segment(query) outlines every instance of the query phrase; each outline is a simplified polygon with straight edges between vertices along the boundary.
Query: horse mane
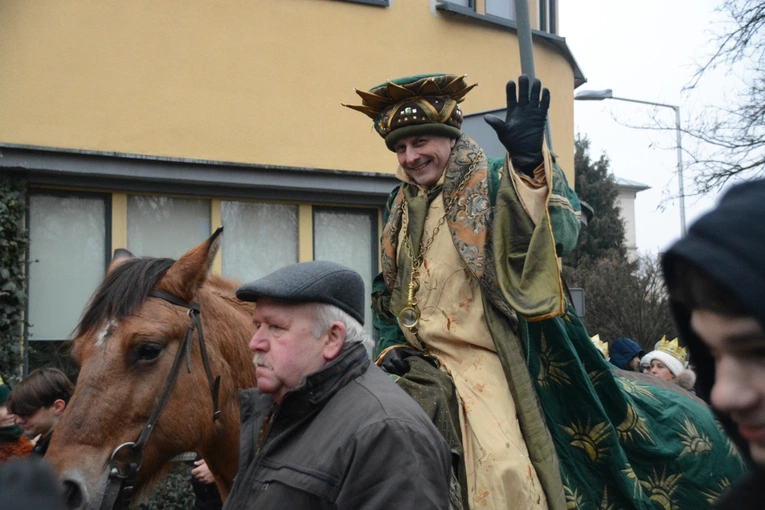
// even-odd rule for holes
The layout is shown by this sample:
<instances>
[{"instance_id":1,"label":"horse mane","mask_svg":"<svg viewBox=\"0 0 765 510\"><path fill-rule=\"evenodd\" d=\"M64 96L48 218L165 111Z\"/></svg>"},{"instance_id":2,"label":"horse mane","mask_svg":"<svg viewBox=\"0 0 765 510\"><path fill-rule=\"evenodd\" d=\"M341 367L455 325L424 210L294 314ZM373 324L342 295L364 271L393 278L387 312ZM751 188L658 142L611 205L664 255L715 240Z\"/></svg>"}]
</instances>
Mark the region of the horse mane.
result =
<instances>
[{"instance_id":1,"label":"horse mane","mask_svg":"<svg viewBox=\"0 0 765 510\"><path fill-rule=\"evenodd\" d=\"M115 319L119 320L135 313L159 280L176 261L168 258L137 257L126 260L108 272L106 276L93 295L76 329L76 337L90 332L108 320Z\"/></svg>"}]
</instances>

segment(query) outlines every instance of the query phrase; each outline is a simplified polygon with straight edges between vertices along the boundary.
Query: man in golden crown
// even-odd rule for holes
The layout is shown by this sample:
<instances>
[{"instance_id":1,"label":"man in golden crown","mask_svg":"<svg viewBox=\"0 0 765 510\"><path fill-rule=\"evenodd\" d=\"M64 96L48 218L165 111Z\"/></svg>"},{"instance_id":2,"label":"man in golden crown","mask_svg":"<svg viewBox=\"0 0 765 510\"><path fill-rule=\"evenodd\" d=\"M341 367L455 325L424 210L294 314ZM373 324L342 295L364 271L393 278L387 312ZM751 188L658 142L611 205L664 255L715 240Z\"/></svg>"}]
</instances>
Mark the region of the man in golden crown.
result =
<instances>
[{"instance_id":1,"label":"man in golden crown","mask_svg":"<svg viewBox=\"0 0 765 510\"><path fill-rule=\"evenodd\" d=\"M398 159L397 177L403 182L389 196L382 239L382 272L375 280L372 299L377 337L376 362L426 410L451 447L463 507L492 509L654 508L654 491L666 490L669 510L679 498L691 508L708 508L713 497L703 496L700 489L738 477L743 469L738 461L716 463L720 476L710 478L708 466L701 469L694 458L681 456L682 442L658 449L653 439L673 433L656 416L659 401L671 413L687 415L704 433L717 457L728 454L727 443L705 406L666 389L612 375L610 365L594 346L564 292L557 259L574 249L579 229L579 202L543 141L550 93L524 76L507 84L507 118L486 118L507 150L505 159L488 158L477 144L460 130L463 115L459 105L472 88L461 75L434 74L395 79L366 91L356 90L364 104L350 107L373 118L375 129Z\"/></svg>"}]
</instances>

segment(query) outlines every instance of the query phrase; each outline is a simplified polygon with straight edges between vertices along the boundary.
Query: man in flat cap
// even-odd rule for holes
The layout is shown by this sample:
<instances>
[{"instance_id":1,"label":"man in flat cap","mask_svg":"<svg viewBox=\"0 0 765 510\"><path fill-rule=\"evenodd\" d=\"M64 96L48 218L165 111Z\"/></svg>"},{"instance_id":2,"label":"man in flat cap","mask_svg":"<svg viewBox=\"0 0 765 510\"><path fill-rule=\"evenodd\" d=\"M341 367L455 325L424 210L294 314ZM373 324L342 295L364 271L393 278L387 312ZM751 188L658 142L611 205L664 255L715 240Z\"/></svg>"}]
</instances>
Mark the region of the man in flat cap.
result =
<instances>
[{"instance_id":1,"label":"man in flat cap","mask_svg":"<svg viewBox=\"0 0 765 510\"><path fill-rule=\"evenodd\" d=\"M257 376L257 389L240 390L241 426L240 468L224 509L373 509L392 508L447 509L451 477L449 448L423 410L368 359L366 346L370 339L363 329L365 292L362 279L357 272L333 262L315 261L288 266L236 290L238 299L257 302L253 320L257 330L249 343Z\"/></svg>"},{"instance_id":2,"label":"man in flat cap","mask_svg":"<svg viewBox=\"0 0 765 510\"><path fill-rule=\"evenodd\" d=\"M382 239L382 272L375 280L372 300L377 333L376 362L424 408L453 449L465 507L487 509L654 508L655 488L672 494L664 508L676 508L675 499L692 509L709 507L702 493L741 472L734 469L710 480L709 464L697 462L684 448L682 423L692 423L712 442L705 454L716 462L728 451L710 413L700 404L668 390L614 376L607 360L596 350L564 292L557 259L573 250L578 238L580 203L543 141L550 93L524 76L506 85L507 118L486 117L507 151L505 159L486 158L481 147L460 130L463 114L459 105L472 88L461 75L429 74L392 80L366 91L356 90L364 104L350 107L372 118L375 129L398 159L397 177L403 182L389 196ZM656 419L658 401L668 420ZM667 475L672 485L660 489Z\"/></svg>"}]
</instances>

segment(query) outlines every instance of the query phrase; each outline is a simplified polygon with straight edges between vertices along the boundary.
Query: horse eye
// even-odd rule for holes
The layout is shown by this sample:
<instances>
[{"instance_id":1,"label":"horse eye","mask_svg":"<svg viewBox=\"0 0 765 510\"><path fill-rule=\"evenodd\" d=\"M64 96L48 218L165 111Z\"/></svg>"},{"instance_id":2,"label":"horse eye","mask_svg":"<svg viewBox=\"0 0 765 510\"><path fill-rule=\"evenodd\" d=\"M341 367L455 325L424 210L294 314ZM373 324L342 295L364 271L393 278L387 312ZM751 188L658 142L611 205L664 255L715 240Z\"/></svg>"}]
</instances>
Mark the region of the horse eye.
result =
<instances>
[{"instance_id":1,"label":"horse eye","mask_svg":"<svg viewBox=\"0 0 765 510\"><path fill-rule=\"evenodd\" d=\"M153 361L158 357L162 350L160 346L155 344L143 344L138 348L137 355L137 359L140 361Z\"/></svg>"}]
</instances>

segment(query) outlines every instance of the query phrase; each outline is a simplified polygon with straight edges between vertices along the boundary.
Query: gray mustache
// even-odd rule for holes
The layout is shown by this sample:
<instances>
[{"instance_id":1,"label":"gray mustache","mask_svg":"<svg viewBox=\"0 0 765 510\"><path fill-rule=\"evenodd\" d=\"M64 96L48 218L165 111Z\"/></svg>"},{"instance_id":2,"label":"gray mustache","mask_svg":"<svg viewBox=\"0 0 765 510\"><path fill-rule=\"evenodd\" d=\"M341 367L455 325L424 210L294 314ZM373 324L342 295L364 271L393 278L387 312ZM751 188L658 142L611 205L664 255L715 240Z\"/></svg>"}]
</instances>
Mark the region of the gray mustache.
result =
<instances>
[{"instance_id":1,"label":"gray mustache","mask_svg":"<svg viewBox=\"0 0 765 510\"><path fill-rule=\"evenodd\" d=\"M265 357L265 353L259 352L257 352L253 357L253 364L255 367L259 366L263 366L268 369L272 369L272 368L268 362L267 362Z\"/></svg>"}]
</instances>

